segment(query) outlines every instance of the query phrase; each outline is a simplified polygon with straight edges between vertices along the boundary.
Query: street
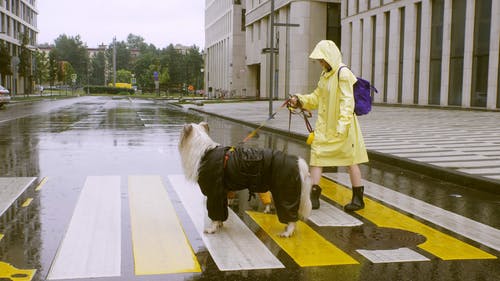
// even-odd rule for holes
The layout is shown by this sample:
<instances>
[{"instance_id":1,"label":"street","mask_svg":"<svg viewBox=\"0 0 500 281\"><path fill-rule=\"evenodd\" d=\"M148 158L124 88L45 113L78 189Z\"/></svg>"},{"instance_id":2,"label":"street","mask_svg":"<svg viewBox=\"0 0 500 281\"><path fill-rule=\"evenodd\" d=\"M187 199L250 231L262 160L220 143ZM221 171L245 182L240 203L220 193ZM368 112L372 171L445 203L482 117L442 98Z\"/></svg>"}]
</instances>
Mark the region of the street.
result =
<instances>
[{"instance_id":1,"label":"street","mask_svg":"<svg viewBox=\"0 0 500 281\"><path fill-rule=\"evenodd\" d=\"M349 215L342 211L342 206L351 199L349 180L345 168L327 170L322 181L323 191L320 210L314 210L309 222L299 222L296 234L291 239L281 238L276 234L285 226L278 222L275 214L264 214L262 203L244 191L239 192L221 232L213 235L203 234L203 227L207 222L204 198L196 184L185 182L176 145L184 123L208 121L212 138L223 145L237 145L251 132L252 128L209 115L193 112L161 100L85 96L63 100L13 104L0 111L0 193L6 200L7 188L24 187L22 194L13 195L14 203L0 202L10 207L0 217L0 280L148 280L497 280L500 275L500 216L500 196L447 182L377 161L361 166L367 196L365 209ZM244 145L277 149L308 159L308 146L301 141L282 135L259 131L257 135Z\"/></svg>"}]
</instances>

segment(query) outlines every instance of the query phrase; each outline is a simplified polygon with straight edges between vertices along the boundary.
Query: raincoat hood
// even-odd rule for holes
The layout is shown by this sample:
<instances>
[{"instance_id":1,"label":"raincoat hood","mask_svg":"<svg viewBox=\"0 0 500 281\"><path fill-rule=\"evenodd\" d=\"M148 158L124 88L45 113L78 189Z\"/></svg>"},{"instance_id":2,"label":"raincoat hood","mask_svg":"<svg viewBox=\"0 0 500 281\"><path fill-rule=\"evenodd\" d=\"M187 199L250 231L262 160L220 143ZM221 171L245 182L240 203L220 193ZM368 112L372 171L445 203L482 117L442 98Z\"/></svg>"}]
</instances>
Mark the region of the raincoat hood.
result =
<instances>
[{"instance_id":1,"label":"raincoat hood","mask_svg":"<svg viewBox=\"0 0 500 281\"><path fill-rule=\"evenodd\" d=\"M330 40L322 40L317 44L312 52L308 58L315 59L322 59L326 61L330 66L334 72L338 69L342 61L342 56L340 51L334 42Z\"/></svg>"}]
</instances>

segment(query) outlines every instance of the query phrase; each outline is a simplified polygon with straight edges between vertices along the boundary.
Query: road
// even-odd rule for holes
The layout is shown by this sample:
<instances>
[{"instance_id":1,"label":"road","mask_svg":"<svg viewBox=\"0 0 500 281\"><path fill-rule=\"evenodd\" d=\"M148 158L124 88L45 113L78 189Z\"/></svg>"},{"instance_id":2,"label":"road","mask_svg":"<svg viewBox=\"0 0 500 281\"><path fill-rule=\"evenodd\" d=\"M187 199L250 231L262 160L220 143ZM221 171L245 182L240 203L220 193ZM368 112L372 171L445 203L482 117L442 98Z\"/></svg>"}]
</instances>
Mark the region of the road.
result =
<instances>
[{"instance_id":1,"label":"road","mask_svg":"<svg viewBox=\"0 0 500 281\"><path fill-rule=\"evenodd\" d=\"M375 161L361 167L367 195L366 208L351 215L343 212L340 207L351 199L345 169L327 171L322 182L323 189L322 206L307 223L299 223L297 233L290 239L279 238L276 234L282 229L275 216L262 213L263 207L258 199L249 199L247 192L240 192L221 233L209 236L201 232L206 221L203 198L196 185L186 182L182 174L177 147L180 130L184 123L206 121L210 124L212 138L223 145L238 144L253 129L212 116L190 112L164 101L103 97L81 97L63 100L11 105L0 111L0 183L3 199L7 198L4 186L26 185L26 190L2 216L0 228L0 280L134 280L497 280L500 275L500 237L499 196L448 183ZM308 147L300 141L275 134L260 132L245 145L256 147L268 147L308 158Z\"/></svg>"}]
</instances>

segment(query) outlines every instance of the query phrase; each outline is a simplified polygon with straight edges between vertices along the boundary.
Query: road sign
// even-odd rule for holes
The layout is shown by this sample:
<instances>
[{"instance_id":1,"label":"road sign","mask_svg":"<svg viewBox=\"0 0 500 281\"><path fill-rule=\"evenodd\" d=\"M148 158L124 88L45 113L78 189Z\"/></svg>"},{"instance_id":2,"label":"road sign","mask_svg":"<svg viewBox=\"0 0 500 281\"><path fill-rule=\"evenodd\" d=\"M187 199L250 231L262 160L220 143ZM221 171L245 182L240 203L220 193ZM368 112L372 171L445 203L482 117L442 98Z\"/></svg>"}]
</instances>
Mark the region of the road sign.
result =
<instances>
[{"instance_id":1,"label":"road sign","mask_svg":"<svg viewBox=\"0 0 500 281\"><path fill-rule=\"evenodd\" d=\"M77 78L77 74L71 74L71 79L73 83L75 83Z\"/></svg>"},{"instance_id":2,"label":"road sign","mask_svg":"<svg viewBox=\"0 0 500 281\"><path fill-rule=\"evenodd\" d=\"M159 74L156 70L153 74L155 82L156 81L158 81L159 75Z\"/></svg>"}]
</instances>

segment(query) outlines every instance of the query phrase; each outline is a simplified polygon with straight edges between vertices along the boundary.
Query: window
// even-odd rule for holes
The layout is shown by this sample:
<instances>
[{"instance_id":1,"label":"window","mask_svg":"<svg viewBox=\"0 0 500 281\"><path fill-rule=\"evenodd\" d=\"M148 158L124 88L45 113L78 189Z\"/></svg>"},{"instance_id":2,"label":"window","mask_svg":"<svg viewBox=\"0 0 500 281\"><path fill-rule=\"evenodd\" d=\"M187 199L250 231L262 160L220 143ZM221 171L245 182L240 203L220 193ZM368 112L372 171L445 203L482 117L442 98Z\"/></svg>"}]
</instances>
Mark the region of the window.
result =
<instances>
[{"instance_id":1,"label":"window","mask_svg":"<svg viewBox=\"0 0 500 281\"><path fill-rule=\"evenodd\" d=\"M455 0L452 4L451 34L450 51L449 79L448 98L448 105L453 105L460 106L462 102L463 69L465 35L464 31L465 29L466 5L466 0Z\"/></svg>"},{"instance_id":2,"label":"window","mask_svg":"<svg viewBox=\"0 0 500 281\"><path fill-rule=\"evenodd\" d=\"M444 5L444 0L434 0L432 3L431 35L430 54L429 93L429 98L428 103L437 105L440 104L441 71L442 57L443 29Z\"/></svg>"},{"instance_id":3,"label":"window","mask_svg":"<svg viewBox=\"0 0 500 281\"><path fill-rule=\"evenodd\" d=\"M341 36L340 13L340 4L338 3L327 3L327 30L326 39L334 41L337 45L337 46L341 46Z\"/></svg>"},{"instance_id":4,"label":"window","mask_svg":"<svg viewBox=\"0 0 500 281\"><path fill-rule=\"evenodd\" d=\"M414 91L414 104L418 104L419 91L420 67L420 55L421 33L421 25L422 23L421 18L422 6L420 2L416 4L416 33L415 56L415 64Z\"/></svg>"},{"instance_id":5,"label":"window","mask_svg":"<svg viewBox=\"0 0 500 281\"><path fill-rule=\"evenodd\" d=\"M476 3L475 15L474 32L473 64L472 67L472 81L471 106L484 107L486 106L488 81L487 82L488 73L489 53L490 37L491 15L491 0L477 0Z\"/></svg>"},{"instance_id":6,"label":"window","mask_svg":"<svg viewBox=\"0 0 500 281\"><path fill-rule=\"evenodd\" d=\"M403 7L399 9L400 21L400 25L399 29L400 33L399 52L399 60L398 81L398 103L402 103L403 87L402 89L403 83L403 70L404 50L405 34L404 30L405 26L405 8Z\"/></svg>"}]
</instances>

